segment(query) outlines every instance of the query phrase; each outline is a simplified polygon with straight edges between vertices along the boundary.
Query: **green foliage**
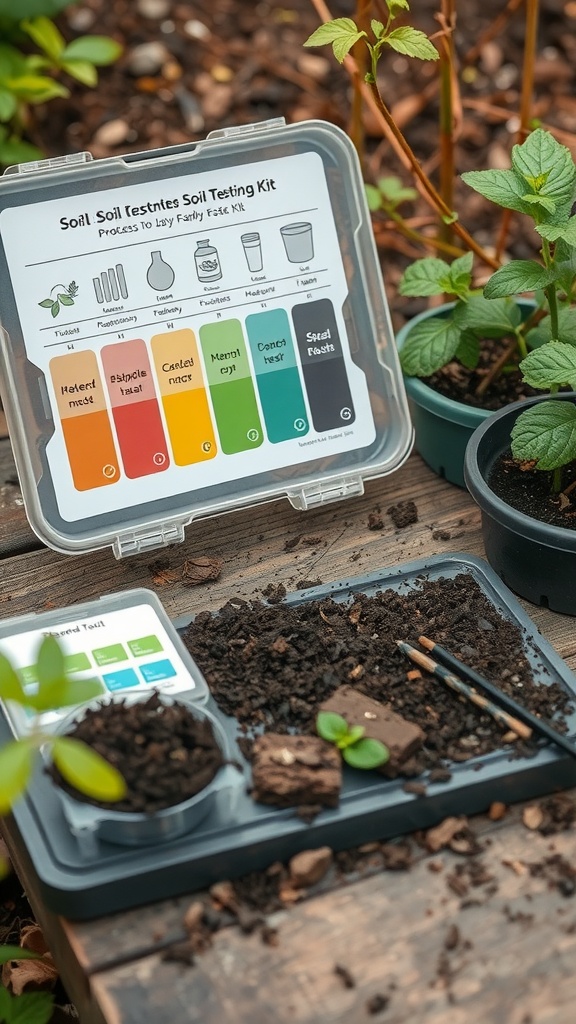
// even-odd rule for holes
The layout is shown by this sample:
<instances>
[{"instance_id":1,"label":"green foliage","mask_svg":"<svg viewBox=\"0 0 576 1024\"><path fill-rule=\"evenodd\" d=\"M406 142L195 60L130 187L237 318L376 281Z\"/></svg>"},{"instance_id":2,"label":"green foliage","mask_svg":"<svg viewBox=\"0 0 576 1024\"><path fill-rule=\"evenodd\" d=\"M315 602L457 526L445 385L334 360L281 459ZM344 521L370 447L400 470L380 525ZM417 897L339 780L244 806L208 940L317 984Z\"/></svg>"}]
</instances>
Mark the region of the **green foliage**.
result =
<instances>
[{"instance_id":1,"label":"green foliage","mask_svg":"<svg viewBox=\"0 0 576 1024\"><path fill-rule=\"evenodd\" d=\"M43 153L22 138L28 118L28 107L59 97L68 97L69 91L58 79L63 72L92 88L97 84L98 77L96 67L113 63L121 53L121 46L111 38L100 36L83 36L67 43L49 16L67 5L59 0L0 0L0 25L2 40L0 44L0 164L6 165L40 159ZM24 52L21 41L25 34L41 52Z\"/></svg>"},{"instance_id":2,"label":"green foliage","mask_svg":"<svg viewBox=\"0 0 576 1024\"><path fill-rule=\"evenodd\" d=\"M4 1024L49 1024L53 1011L53 995L46 992L26 992L19 995L12 995L5 987L0 987L0 1021ZM23 959L22 954L27 951L19 949L20 956L11 959Z\"/></svg>"},{"instance_id":3,"label":"green foliage","mask_svg":"<svg viewBox=\"0 0 576 1024\"><path fill-rule=\"evenodd\" d=\"M317 732L324 739L334 744L341 752L343 759L352 767L367 770L375 768L389 761L389 752L385 745L376 740L365 737L365 727L356 725L349 726L343 716L330 712L321 712L317 715L316 724Z\"/></svg>"},{"instance_id":4,"label":"green foliage","mask_svg":"<svg viewBox=\"0 0 576 1024\"><path fill-rule=\"evenodd\" d=\"M365 190L369 209L373 212L383 209L389 216L396 211L401 204L405 202L413 201L419 196L415 189L404 186L401 180L397 176L391 175L378 179L376 186L366 183Z\"/></svg>"},{"instance_id":5,"label":"green foliage","mask_svg":"<svg viewBox=\"0 0 576 1024\"><path fill-rule=\"evenodd\" d=\"M8 742L0 750L0 816L8 813L27 788L40 747L45 747L50 753L61 774L74 787L89 797L109 801L120 800L125 794L125 783L118 771L90 748L72 738L44 732L34 720L31 732L26 737ZM50 634L43 638L38 652L35 673L38 682L35 687L22 685L19 675L6 657L0 654L0 699L15 703L37 715L50 709L76 706L102 694L102 686L98 680L77 680L66 672L64 655L57 639Z\"/></svg>"},{"instance_id":6,"label":"green foliage","mask_svg":"<svg viewBox=\"0 0 576 1024\"><path fill-rule=\"evenodd\" d=\"M78 293L78 287L75 281L72 281L67 287L61 284L54 286L51 290L51 295L39 302L38 305L44 308L50 309L53 318L58 315L62 306L72 306ZM52 297L53 291L56 291L56 296Z\"/></svg>"},{"instance_id":7,"label":"green foliage","mask_svg":"<svg viewBox=\"0 0 576 1024\"><path fill-rule=\"evenodd\" d=\"M388 15L386 23L373 19L370 26L374 41L371 41L366 31L360 29L351 18L336 18L322 25L305 41L304 46L315 46L332 45L334 55L341 64L354 45L363 39L369 51L371 62L371 70L365 78L370 82L375 82L377 65L383 50L387 48L406 56L424 60L436 60L440 57L437 49L423 32L410 26L391 27L398 15L410 10L407 0L386 0Z\"/></svg>"},{"instance_id":8,"label":"green foliage","mask_svg":"<svg viewBox=\"0 0 576 1024\"><path fill-rule=\"evenodd\" d=\"M422 259L407 268L400 284L400 294L425 296L446 293L458 298L452 313L441 320L437 318L414 325L399 356L406 375L428 376L454 357L469 367L475 366L469 345L471 338L517 338L517 359L524 381L534 388L554 394L564 386L576 391L576 217L571 214L576 195L576 165L570 151L545 130L537 129L520 145L513 146L511 169L467 172L462 179L491 202L530 217L541 241L540 260L513 260L496 270L485 285L482 296L474 292L459 259L449 267L441 259ZM510 438L515 459L532 462L537 469L557 471L576 458L576 410L572 404L551 400L521 412ZM522 323L519 309L510 297L532 292L539 304L542 316L535 327L530 316ZM554 476L553 487L559 487L559 476Z\"/></svg>"}]
</instances>

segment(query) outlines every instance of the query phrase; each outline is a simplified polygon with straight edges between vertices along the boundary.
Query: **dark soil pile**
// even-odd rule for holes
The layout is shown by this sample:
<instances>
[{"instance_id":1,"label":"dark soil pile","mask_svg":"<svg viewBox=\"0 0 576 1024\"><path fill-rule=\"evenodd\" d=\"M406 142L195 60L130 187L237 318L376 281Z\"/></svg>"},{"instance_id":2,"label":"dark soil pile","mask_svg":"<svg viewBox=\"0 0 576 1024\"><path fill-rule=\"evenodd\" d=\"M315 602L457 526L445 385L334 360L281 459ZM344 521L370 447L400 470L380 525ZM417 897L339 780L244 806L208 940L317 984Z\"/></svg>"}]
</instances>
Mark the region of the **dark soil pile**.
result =
<instances>
[{"instance_id":1,"label":"dark soil pile","mask_svg":"<svg viewBox=\"0 0 576 1024\"><path fill-rule=\"evenodd\" d=\"M223 763L223 758L209 721L197 718L183 705L162 703L157 694L153 693L145 702L111 702L95 709L88 709L81 720L68 735L86 743L121 772L127 785L128 793L124 799L112 805L91 800L68 785L54 767L51 772L56 781L78 799L117 811L153 813L192 797L207 786Z\"/></svg>"},{"instance_id":2,"label":"dark soil pile","mask_svg":"<svg viewBox=\"0 0 576 1024\"><path fill-rule=\"evenodd\" d=\"M407 671L412 667L398 650L395 640L402 639L415 644L423 632L448 648L534 712L548 719L567 710L567 698L559 684L536 685L523 648L521 632L515 625L503 619L470 577L463 573L450 580L422 580L418 589L402 595L389 589L371 597L359 593L349 605L328 599L307 601L297 606L230 600L219 613L200 612L186 633L185 642L204 674L215 700L225 713L236 717L249 736L260 730L314 732L316 710L341 684L350 684L376 700L389 704L406 719L419 725L426 735L424 748L417 756L420 770L437 768L451 761L461 762L493 750L502 745L502 730L494 721L428 676L407 680Z\"/></svg>"},{"instance_id":3,"label":"dark soil pile","mask_svg":"<svg viewBox=\"0 0 576 1024\"><path fill-rule=\"evenodd\" d=\"M562 483L563 490L558 493L552 492L552 472L535 470L531 464L518 464L513 458L510 450L497 460L492 470L489 480L491 490L511 507L531 517L551 525L576 531L576 460L563 468Z\"/></svg>"}]
</instances>

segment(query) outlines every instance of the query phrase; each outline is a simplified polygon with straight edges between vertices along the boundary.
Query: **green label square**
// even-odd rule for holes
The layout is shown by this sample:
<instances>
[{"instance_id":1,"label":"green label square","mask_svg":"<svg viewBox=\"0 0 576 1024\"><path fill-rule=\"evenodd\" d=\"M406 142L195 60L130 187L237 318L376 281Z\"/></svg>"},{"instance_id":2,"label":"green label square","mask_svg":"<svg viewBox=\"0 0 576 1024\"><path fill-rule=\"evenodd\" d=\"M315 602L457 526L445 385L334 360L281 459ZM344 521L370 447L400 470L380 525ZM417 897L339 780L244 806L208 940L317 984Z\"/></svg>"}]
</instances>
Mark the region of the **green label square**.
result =
<instances>
[{"instance_id":1,"label":"green label square","mask_svg":"<svg viewBox=\"0 0 576 1024\"><path fill-rule=\"evenodd\" d=\"M127 642L129 649L134 657L141 657L161 652L163 648L157 636L153 635L144 637L133 640Z\"/></svg>"},{"instance_id":2,"label":"green label square","mask_svg":"<svg viewBox=\"0 0 576 1024\"><path fill-rule=\"evenodd\" d=\"M91 668L91 663L87 654L83 652L67 655L64 658L64 666L66 671L71 672L80 672Z\"/></svg>"},{"instance_id":3,"label":"green label square","mask_svg":"<svg viewBox=\"0 0 576 1024\"><path fill-rule=\"evenodd\" d=\"M21 668L18 673L23 684L25 685L38 682L37 670L35 665L34 665Z\"/></svg>"},{"instance_id":4,"label":"green label square","mask_svg":"<svg viewBox=\"0 0 576 1024\"><path fill-rule=\"evenodd\" d=\"M123 661L128 660L128 656L122 644L115 644L105 647L93 649L92 654L98 666L103 666Z\"/></svg>"}]
</instances>

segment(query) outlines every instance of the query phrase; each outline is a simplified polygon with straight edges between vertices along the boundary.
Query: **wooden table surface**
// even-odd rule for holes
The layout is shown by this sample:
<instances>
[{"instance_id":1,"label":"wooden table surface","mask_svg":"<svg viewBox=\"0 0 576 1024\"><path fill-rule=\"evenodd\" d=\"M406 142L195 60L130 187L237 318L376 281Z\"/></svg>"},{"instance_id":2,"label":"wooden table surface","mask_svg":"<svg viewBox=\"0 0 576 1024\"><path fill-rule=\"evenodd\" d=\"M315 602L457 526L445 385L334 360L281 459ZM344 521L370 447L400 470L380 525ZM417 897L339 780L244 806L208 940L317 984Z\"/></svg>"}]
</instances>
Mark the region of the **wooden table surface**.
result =
<instances>
[{"instance_id":1,"label":"wooden table surface","mask_svg":"<svg viewBox=\"0 0 576 1024\"><path fill-rule=\"evenodd\" d=\"M82 1024L324 1024L382 1021L390 1024L566 1024L573 1019L576 1000L576 902L530 865L543 862L576 864L573 831L545 836L524 827L521 807L515 807L497 822L482 814L470 820L483 848L479 856L490 878L471 888L466 898L450 883L468 861L447 849L431 855L414 843L417 856L410 871L386 871L313 895L276 915L270 923L278 929L278 946L266 946L258 934L244 935L235 927L223 928L193 967L162 960L160 951L142 956L163 935L180 930L189 895L89 922L72 923L47 911L38 895L37 881L12 820L2 826L10 852ZM293 590L301 578L328 582L442 552L460 551L483 556L479 513L466 492L439 481L414 454L392 477L368 483L364 496L300 514L284 500L191 525L184 545L118 562L109 550L77 557L58 554L42 546L28 526L7 440L0 439L0 616L5 617L71 604L135 586L155 588L171 618L219 607L231 596L258 597L270 582ZM576 666L576 620L526 605L539 630L574 670ZM206 556L224 561L218 580L193 588L178 580L185 560ZM385 510L407 497L417 503L418 523L397 531ZM160 558L174 570L175 582L159 583L152 566ZM286 548L286 542L301 535L322 537L320 545ZM345 965L355 983L349 988L335 972L336 964ZM380 530L369 529L369 514L380 511L385 526ZM375 1013L369 999L381 995L387 1005Z\"/></svg>"}]
</instances>

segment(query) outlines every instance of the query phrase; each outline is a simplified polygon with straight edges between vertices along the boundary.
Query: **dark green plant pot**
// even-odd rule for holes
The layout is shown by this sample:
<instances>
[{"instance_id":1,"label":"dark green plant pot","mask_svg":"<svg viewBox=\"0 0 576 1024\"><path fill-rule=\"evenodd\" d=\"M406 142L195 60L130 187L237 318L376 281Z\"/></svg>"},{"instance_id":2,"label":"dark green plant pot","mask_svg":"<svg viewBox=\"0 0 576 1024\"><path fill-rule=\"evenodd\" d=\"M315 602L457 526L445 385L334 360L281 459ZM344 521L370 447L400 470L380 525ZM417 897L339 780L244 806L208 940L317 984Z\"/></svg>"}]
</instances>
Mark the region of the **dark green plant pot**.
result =
<instances>
[{"instance_id":1,"label":"dark green plant pot","mask_svg":"<svg viewBox=\"0 0 576 1024\"><path fill-rule=\"evenodd\" d=\"M543 523L511 507L491 490L487 482L493 466L501 454L509 448L511 430L519 413L531 405L547 400L547 395L515 403L504 409L490 415L474 432L466 449L464 471L466 486L481 510L483 537L487 559L500 577L510 589L534 604L548 607L553 611L576 616L576 531ZM555 394L554 399L576 402L576 393Z\"/></svg>"},{"instance_id":2,"label":"dark green plant pot","mask_svg":"<svg viewBox=\"0 0 576 1024\"><path fill-rule=\"evenodd\" d=\"M465 487L463 469L466 446L474 430L490 415L489 411L466 405L442 396L417 377L405 377L404 381L415 432L415 449L434 472L456 486ZM421 313L403 326L397 336L397 346L400 351L409 332L416 323L434 316L445 316L454 307L454 303L448 303ZM528 301L518 303L523 310L534 308L535 303Z\"/></svg>"}]
</instances>

